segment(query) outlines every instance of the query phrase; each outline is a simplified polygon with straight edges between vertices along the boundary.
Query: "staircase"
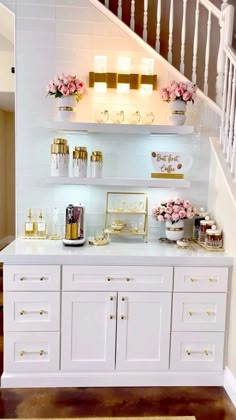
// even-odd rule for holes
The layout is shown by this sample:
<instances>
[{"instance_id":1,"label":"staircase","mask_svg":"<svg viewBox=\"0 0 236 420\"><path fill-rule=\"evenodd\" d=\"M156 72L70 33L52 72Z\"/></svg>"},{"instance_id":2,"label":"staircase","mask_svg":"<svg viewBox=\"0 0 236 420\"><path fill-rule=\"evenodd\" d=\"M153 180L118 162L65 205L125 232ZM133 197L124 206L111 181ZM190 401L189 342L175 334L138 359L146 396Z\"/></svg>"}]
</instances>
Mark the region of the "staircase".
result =
<instances>
[{"instance_id":1,"label":"staircase","mask_svg":"<svg viewBox=\"0 0 236 420\"><path fill-rule=\"evenodd\" d=\"M188 79L197 84L199 90L216 104L214 108L221 116L221 127L219 136L223 154L235 181L236 179L236 53L232 47L234 16L234 7L226 0L211 0L124 0L98 0L104 5L161 55L172 65L176 68Z\"/></svg>"}]
</instances>

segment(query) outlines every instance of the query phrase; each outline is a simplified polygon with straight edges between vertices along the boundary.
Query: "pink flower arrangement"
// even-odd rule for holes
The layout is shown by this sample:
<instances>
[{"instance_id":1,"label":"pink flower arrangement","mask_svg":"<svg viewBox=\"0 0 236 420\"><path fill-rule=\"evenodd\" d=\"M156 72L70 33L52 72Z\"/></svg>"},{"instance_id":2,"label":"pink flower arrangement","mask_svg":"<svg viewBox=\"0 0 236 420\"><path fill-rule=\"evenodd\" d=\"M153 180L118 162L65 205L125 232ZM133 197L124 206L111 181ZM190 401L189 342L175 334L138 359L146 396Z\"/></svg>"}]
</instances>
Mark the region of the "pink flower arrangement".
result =
<instances>
[{"instance_id":1,"label":"pink flower arrangement","mask_svg":"<svg viewBox=\"0 0 236 420\"><path fill-rule=\"evenodd\" d=\"M159 92L162 100L168 102L170 102L178 99L183 101L186 102L191 101L193 104L196 97L197 86L194 84L190 82L179 82L179 83L173 80L167 87L163 88L161 88Z\"/></svg>"},{"instance_id":2,"label":"pink flower arrangement","mask_svg":"<svg viewBox=\"0 0 236 420\"><path fill-rule=\"evenodd\" d=\"M189 201L177 197L166 200L162 200L159 205L152 207L152 217L158 221L164 221L168 220L172 222L172 224L182 219L191 219L196 215L196 210Z\"/></svg>"},{"instance_id":3,"label":"pink flower arrangement","mask_svg":"<svg viewBox=\"0 0 236 420\"><path fill-rule=\"evenodd\" d=\"M70 75L66 75L63 73L57 75L54 79L50 81L46 87L47 93L49 95L54 95L56 99L57 98L64 96L72 95L75 96L77 102L81 100L85 96L88 94L87 89L84 82L80 80L77 76Z\"/></svg>"}]
</instances>

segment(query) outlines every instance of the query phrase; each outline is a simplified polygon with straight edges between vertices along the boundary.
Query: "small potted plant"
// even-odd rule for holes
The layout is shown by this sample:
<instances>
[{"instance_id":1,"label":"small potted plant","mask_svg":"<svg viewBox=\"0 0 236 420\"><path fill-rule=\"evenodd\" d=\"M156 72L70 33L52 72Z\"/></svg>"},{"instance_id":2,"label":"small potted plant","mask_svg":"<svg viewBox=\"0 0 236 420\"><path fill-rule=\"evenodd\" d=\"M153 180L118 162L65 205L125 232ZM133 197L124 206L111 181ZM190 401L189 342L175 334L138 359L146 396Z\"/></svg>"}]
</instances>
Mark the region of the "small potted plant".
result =
<instances>
[{"instance_id":1,"label":"small potted plant","mask_svg":"<svg viewBox=\"0 0 236 420\"><path fill-rule=\"evenodd\" d=\"M75 111L77 103L85 97L88 93L85 83L81 80L75 75L61 73L57 75L54 79L50 81L46 87L47 95L56 97L58 101L59 119L64 119L68 120L73 119L73 111Z\"/></svg>"},{"instance_id":2,"label":"small potted plant","mask_svg":"<svg viewBox=\"0 0 236 420\"><path fill-rule=\"evenodd\" d=\"M190 82L177 82L173 79L167 87L161 88L159 92L162 100L169 103L169 112L168 119L171 125L183 125L185 121L186 117L186 106L187 102L192 102L193 104L196 97L197 86Z\"/></svg>"},{"instance_id":3,"label":"small potted plant","mask_svg":"<svg viewBox=\"0 0 236 420\"><path fill-rule=\"evenodd\" d=\"M174 198L171 198L167 200L163 200L157 205L152 207L152 218L158 221L166 221L166 236L168 240L176 241L182 239L184 231L184 219L193 219L196 213L196 210L189 201L178 197Z\"/></svg>"}]
</instances>

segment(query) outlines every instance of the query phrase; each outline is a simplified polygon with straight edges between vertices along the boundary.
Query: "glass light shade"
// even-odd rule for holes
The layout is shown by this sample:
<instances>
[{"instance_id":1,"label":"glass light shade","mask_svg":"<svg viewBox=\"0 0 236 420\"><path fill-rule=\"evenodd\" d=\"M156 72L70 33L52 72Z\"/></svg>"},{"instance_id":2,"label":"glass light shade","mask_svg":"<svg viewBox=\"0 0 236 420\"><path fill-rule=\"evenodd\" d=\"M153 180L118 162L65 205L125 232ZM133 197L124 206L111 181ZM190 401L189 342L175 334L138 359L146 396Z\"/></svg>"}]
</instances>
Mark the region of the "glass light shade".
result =
<instances>
[{"instance_id":1,"label":"glass light shade","mask_svg":"<svg viewBox=\"0 0 236 420\"><path fill-rule=\"evenodd\" d=\"M107 83L105 82L95 82L94 85L94 91L99 92L106 92L107 88Z\"/></svg>"},{"instance_id":2,"label":"glass light shade","mask_svg":"<svg viewBox=\"0 0 236 420\"><path fill-rule=\"evenodd\" d=\"M145 94L151 94L153 91L153 85L151 84L141 84L140 87L140 93Z\"/></svg>"},{"instance_id":3,"label":"glass light shade","mask_svg":"<svg viewBox=\"0 0 236 420\"><path fill-rule=\"evenodd\" d=\"M153 75L154 69L154 59L152 58L142 58L141 61L141 74L148 75Z\"/></svg>"},{"instance_id":4,"label":"glass light shade","mask_svg":"<svg viewBox=\"0 0 236 420\"><path fill-rule=\"evenodd\" d=\"M94 72L97 73L106 73L107 71L107 57L105 56L95 56L94 59Z\"/></svg>"},{"instance_id":5,"label":"glass light shade","mask_svg":"<svg viewBox=\"0 0 236 420\"><path fill-rule=\"evenodd\" d=\"M127 83L118 83L117 86L117 92L120 93L129 93L130 87L131 86Z\"/></svg>"},{"instance_id":6,"label":"glass light shade","mask_svg":"<svg viewBox=\"0 0 236 420\"><path fill-rule=\"evenodd\" d=\"M118 73L129 74L131 69L131 61L130 57L119 57L118 60Z\"/></svg>"}]
</instances>

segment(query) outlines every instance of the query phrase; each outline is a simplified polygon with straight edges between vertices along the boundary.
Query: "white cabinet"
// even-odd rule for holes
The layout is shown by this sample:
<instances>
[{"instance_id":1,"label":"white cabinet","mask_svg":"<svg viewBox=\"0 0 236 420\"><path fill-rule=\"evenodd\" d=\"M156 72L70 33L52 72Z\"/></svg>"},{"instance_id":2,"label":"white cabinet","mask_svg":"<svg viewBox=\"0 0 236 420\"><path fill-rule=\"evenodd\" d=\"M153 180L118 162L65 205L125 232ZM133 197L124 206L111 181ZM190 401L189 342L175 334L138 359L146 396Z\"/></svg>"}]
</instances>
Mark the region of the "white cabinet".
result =
<instances>
[{"instance_id":1,"label":"white cabinet","mask_svg":"<svg viewBox=\"0 0 236 420\"><path fill-rule=\"evenodd\" d=\"M116 294L107 292L64 292L62 300L62 330L61 353L61 366L62 370L93 371L100 371L113 370L115 363L115 345L116 323Z\"/></svg>"},{"instance_id":2,"label":"white cabinet","mask_svg":"<svg viewBox=\"0 0 236 420\"><path fill-rule=\"evenodd\" d=\"M132 370L133 371L157 371L169 369L169 353L171 310L171 293L145 292L118 293L117 331L116 369L120 371Z\"/></svg>"},{"instance_id":3,"label":"white cabinet","mask_svg":"<svg viewBox=\"0 0 236 420\"><path fill-rule=\"evenodd\" d=\"M226 324L227 291L228 289L228 268L224 267L178 267L174 269L174 287L172 317L171 350L171 370L178 371L222 371L224 366L224 340Z\"/></svg>"},{"instance_id":4,"label":"white cabinet","mask_svg":"<svg viewBox=\"0 0 236 420\"><path fill-rule=\"evenodd\" d=\"M197 265L192 267L116 265L6 265L4 267L4 372L1 383L3 387L92 386L128 386L219 385L223 384L228 284L228 267L202 267Z\"/></svg>"},{"instance_id":5,"label":"white cabinet","mask_svg":"<svg viewBox=\"0 0 236 420\"><path fill-rule=\"evenodd\" d=\"M108 292L64 292L62 300L62 355L61 364L62 370L95 371L119 370L124 371L135 370L140 371L168 370L169 366L169 356L168 352L170 336L171 302L171 293L127 292L112 293Z\"/></svg>"}]
</instances>

